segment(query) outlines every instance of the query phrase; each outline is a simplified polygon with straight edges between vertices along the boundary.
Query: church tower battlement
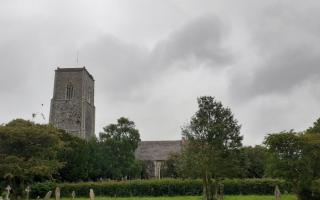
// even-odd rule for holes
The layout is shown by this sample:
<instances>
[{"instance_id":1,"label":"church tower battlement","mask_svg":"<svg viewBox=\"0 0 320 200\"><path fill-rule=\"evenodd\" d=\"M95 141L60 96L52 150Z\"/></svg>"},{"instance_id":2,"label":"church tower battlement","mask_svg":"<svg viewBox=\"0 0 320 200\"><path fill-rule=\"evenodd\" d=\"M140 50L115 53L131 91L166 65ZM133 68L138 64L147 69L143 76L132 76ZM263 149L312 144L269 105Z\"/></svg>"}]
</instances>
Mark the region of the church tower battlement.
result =
<instances>
[{"instance_id":1,"label":"church tower battlement","mask_svg":"<svg viewBox=\"0 0 320 200\"><path fill-rule=\"evenodd\" d=\"M54 87L53 96L51 102L49 123L53 125L58 128L63 129L67 132L73 135L84 139L88 139L95 136L95 117L94 94L94 80L92 75L87 71L85 67L81 68L60 68L58 67L55 71Z\"/></svg>"}]
</instances>

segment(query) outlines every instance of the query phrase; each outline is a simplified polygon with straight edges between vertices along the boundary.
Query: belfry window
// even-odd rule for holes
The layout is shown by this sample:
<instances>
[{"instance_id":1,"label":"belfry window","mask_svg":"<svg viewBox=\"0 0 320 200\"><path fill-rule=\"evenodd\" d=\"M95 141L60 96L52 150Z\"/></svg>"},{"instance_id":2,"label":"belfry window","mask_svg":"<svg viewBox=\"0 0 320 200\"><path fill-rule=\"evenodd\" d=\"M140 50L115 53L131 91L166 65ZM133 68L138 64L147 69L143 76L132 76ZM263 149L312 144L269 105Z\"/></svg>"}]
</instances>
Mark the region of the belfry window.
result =
<instances>
[{"instance_id":1,"label":"belfry window","mask_svg":"<svg viewBox=\"0 0 320 200\"><path fill-rule=\"evenodd\" d=\"M74 94L74 89L71 83L69 83L66 88L66 98L67 100L71 100L73 98Z\"/></svg>"}]
</instances>

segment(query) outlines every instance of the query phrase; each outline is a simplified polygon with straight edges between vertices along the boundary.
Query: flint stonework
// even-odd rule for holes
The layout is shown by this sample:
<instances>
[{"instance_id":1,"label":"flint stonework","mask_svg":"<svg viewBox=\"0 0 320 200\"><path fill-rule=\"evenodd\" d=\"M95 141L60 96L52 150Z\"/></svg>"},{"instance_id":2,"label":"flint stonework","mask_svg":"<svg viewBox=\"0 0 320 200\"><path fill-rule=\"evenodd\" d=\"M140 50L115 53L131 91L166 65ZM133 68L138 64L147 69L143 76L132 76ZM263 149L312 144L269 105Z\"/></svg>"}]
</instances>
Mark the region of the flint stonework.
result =
<instances>
[{"instance_id":1,"label":"flint stonework","mask_svg":"<svg viewBox=\"0 0 320 200\"><path fill-rule=\"evenodd\" d=\"M75 136L85 139L89 139L95 136L95 117L94 94L94 80L92 75L84 68L56 68L55 73L54 88L53 97L51 101L50 113L50 117L49 122L58 128L63 129L67 132Z\"/></svg>"}]
</instances>

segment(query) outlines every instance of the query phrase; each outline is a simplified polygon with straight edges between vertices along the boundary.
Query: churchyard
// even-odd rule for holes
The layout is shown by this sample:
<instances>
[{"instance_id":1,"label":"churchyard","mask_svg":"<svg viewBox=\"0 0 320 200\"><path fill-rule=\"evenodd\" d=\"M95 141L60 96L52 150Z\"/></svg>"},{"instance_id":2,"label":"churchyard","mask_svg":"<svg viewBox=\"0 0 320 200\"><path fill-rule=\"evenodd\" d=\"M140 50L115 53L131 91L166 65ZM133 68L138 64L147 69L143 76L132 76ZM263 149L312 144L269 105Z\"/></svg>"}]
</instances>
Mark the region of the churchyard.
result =
<instances>
[{"instance_id":1,"label":"churchyard","mask_svg":"<svg viewBox=\"0 0 320 200\"><path fill-rule=\"evenodd\" d=\"M39 199L48 200L52 199L57 200L86 200L88 199L93 200L112 200L116 199L121 200L199 200L203 198L200 196L173 196L151 197L104 197L98 196L96 197L93 189L90 189L88 193L88 197L76 197L76 192L72 191L70 195L66 197L61 196L61 190L59 187L55 187L54 195L52 191L48 191L42 199L39 195L34 199ZM274 195L226 195L221 199L230 200L284 200L298 200L294 195L281 195L278 187L276 186L274 193ZM0 200L10 200L10 196L12 188L8 185L5 192L3 194L4 197L0 196ZM25 190L26 200L32 199L30 195L31 190L29 186Z\"/></svg>"},{"instance_id":2,"label":"churchyard","mask_svg":"<svg viewBox=\"0 0 320 200\"><path fill-rule=\"evenodd\" d=\"M272 200L320 200L320 194L320 144L320 119L304 132L287 131L267 135L262 146L248 147L241 146L243 138L240 134L240 127L229 108L223 107L222 103L209 96L198 98L199 109L182 131L182 135L185 139L182 149L178 155L173 155L163 163L151 163L155 166L159 164L158 173L148 173L148 167L143 160L136 159L135 152L140 142L140 134L133 121L123 117L119 118L116 123L107 125L96 139L89 140L81 139L51 125L36 124L28 120L17 119L0 126L0 182L1 198L5 200L34 199L50 200L79 199L101 200L115 199L176 200L184 199L223 200L231 200L235 199L244 200Z\"/></svg>"}]
</instances>

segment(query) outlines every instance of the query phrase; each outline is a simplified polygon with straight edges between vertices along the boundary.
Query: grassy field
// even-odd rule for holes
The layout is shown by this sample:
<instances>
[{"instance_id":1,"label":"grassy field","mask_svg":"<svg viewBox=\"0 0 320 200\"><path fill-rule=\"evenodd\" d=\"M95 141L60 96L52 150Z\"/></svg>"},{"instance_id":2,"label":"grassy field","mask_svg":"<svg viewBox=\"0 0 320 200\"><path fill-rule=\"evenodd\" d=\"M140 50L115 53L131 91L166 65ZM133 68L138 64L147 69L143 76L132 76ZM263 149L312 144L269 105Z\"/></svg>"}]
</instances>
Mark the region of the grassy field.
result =
<instances>
[{"instance_id":1,"label":"grassy field","mask_svg":"<svg viewBox=\"0 0 320 200\"><path fill-rule=\"evenodd\" d=\"M94 199L99 200L116 200L114 199L121 200L201 200L201 197L197 196L181 196L179 197L133 197L121 198L101 197L97 197ZM241 196L225 196L224 200L274 200L274 197L272 196L264 196L248 195L245 195ZM281 199L284 200L296 200L296 198L292 195L283 195ZM76 198L76 200L87 200L90 198ZM65 198L62 199L65 200L69 200L71 199Z\"/></svg>"}]
</instances>

